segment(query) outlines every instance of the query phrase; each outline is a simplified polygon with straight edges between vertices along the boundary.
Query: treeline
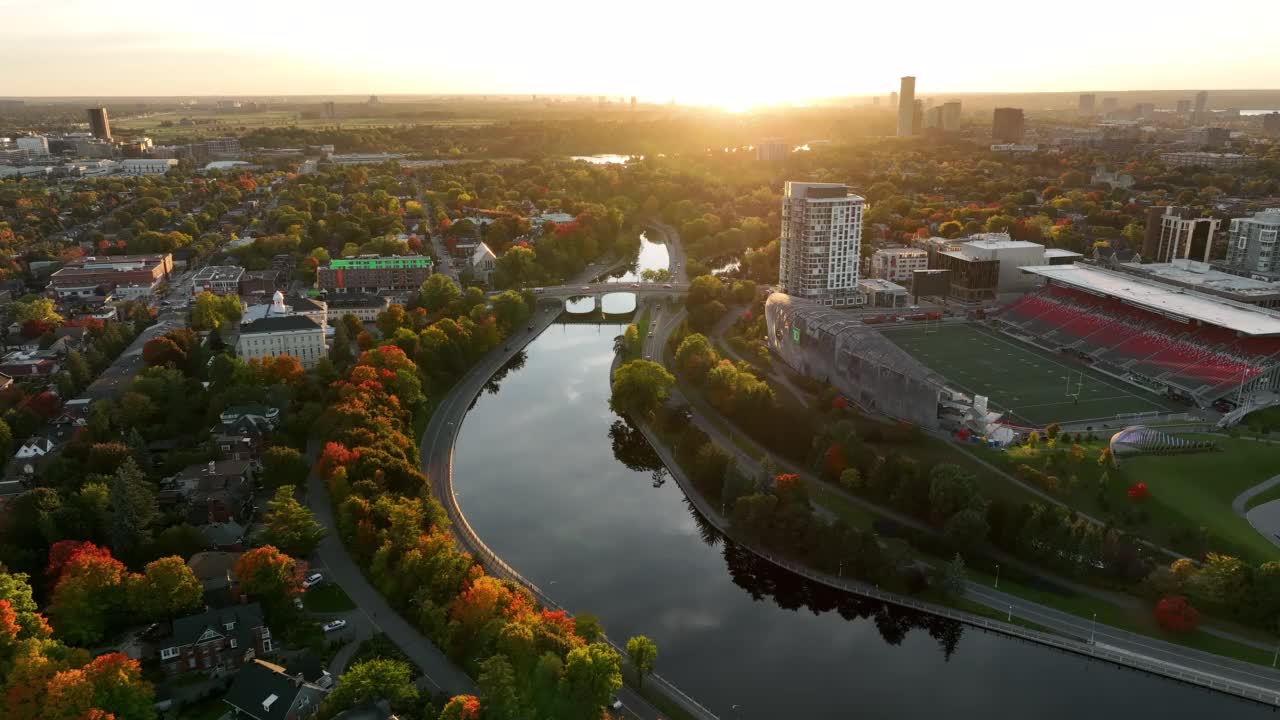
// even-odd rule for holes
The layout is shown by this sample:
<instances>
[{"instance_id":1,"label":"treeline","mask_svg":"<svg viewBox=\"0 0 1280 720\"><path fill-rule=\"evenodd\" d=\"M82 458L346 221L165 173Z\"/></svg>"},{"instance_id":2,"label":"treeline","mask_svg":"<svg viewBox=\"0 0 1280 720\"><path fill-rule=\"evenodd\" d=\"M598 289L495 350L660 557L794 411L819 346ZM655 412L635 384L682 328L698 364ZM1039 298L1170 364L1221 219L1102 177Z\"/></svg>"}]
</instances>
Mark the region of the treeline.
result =
<instances>
[{"instance_id":1,"label":"treeline","mask_svg":"<svg viewBox=\"0 0 1280 720\"><path fill-rule=\"evenodd\" d=\"M365 350L332 384L327 408L316 430L325 443L318 465L330 489L337 511L338 531L376 587L403 614L477 679L482 697L454 699L450 706L473 706L475 717L516 718L596 718L622 681L617 653L600 641L600 627L584 615L575 620L558 611L545 611L523 587L485 575L483 568L454 544L445 512L429 493L428 478L421 472L417 439L410 436L415 416L427 410L423 384L440 391L452 378L430 366L418 366L398 345L384 344ZM471 337L461 331L467 323L494 329L493 340L499 343L511 329L491 311L478 304L459 317L442 317L418 335L419 353L425 360L453 355L459 368L484 346L453 345L452 340Z\"/></svg>"}]
</instances>

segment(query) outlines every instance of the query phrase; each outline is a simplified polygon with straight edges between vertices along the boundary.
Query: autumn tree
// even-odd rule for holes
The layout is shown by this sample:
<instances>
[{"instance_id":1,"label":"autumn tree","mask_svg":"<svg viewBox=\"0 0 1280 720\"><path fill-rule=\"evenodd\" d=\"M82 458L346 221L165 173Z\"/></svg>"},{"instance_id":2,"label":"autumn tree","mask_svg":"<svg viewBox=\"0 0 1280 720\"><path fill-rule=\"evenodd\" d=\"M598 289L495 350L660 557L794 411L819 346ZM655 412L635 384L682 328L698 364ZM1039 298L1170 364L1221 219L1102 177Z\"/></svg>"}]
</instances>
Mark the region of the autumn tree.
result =
<instances>
[{"instance_id":1,"label":"autumn tree","mask_svg":"<svg viewBox=\"0 0 1280 720\"><path fill-rule=\"evenodd\" d=\"M440 273L432 274L421 286L419 293L419 301L429 311L434 313L444 309L461 296L461 291L456 283L447 275Z\"/></svg>"},{"instance_id":2,"label":"autumn tree","mask_svg":"<svg viewBox=\"0 0 1280 720\"><path fill-rule=\"evenodd\" d=\"M562 692L582 717L596 717L622 683L618 654L608 645L603 643L594 643L571 650L565 658L562 677L560 683Z\"/></svg>"},{"instance_id":3,"label":"autumn tree","mask_svg":"<svg viewBox=\"0 0 1280 720\"><path fill-rule=\"evenodd\" d=\"M658 654L657 645L646 636L640 635L629 638L626 644L626 651L628 659L635 671L638 685L642 686L644 677L653 672Z\"/></svg>"},{"instance_id":4,"label":"autumn tree","mask_svg":"<svg viewBox=\"0 0 1280 720\"><path fill-rule=\"evenodd\" d=\"M51 570L56 578L49 610L53 626L58 635L75 644L89 645L100 641L114 624L123 608L129 574L123 563L114 558L108 550L89 543L72 543L67 549L65 561L54 559L51 552Z\"/></svg>"},{"instance_id":5,"label":"autumn tree","mask_svg":"<svg viewBox=\"0 0 1280 720\"><path fill-rule=\"evenodd\" d=\"M271 545L267 545L245 552L235 563L235 574L240 579L242 590L259 600L268 611L287 613L292 606L291 599L303 591L302 583L306 570L306 562L298 561Z\"/></svg>"},{"instance_id":6,"label":"autumn tree","mask_svg":"<svg viewBox=\"0 0 1280 720\"><path fill-rule=\"evenodd\" d=\"M299 451L291 447L280 445L274 445L266 449L262 455L263 472L261 477L268 486L300 486L305 482L311 468L304 455Z\"/></svg>"},{"instance_id":7,"label":"autumn tree","mask_svg":"<svg viewBox=\"0 0 1280 720\"><path fill-rule=\"evenodd\" d=\"M480 720L482 716L481 701L474 695L460 695L452 697L442 710L438 720Z\"/></svg>"},{"instance_id":8,"label":"autumn tree","mask_svg":"<svg viewBox=\"0 0 1280 720\"><path fill-rule=\"evenodd\" d=\"M313 513L296 500L293 485L285 485L278 488L272 500L268 501L268 507L265 517L266 531L263 539L292 556L304 557L313 552L325 534L325 529L315 518Z\"/></svg>"},{"instance_id":9,"label":"autumn tree","mask_svg":"<svg viewBox=\"0 0 1280 720\"><path fill-rule=\"evenodd\" d=\"M402 712L413 707L418 700L418 692L413 683L412 671L409 665L403 661L380 657L352 664L339 678L336 686L323 703L323 712L328 716L361 705L383 700L389 702L393 711Z\"/></svg>"},{"instance_id":10,"label":"autumn tree","mask_svg":"<svg viewBox=\"0 0 1280 720\"><path fill-rule=\"evenodd\" d=\"M1155 610L1155 619L1162 628L1171 632L1182 634L1191 632L1197 627L1199 620L1199 613L1187 600L1184 596L1166 596L1157 603Z\"/></svg>"},{"instance_id":11,"label":"autumn tree","mask_svg":"<svg viewBox=\"0 0 1280 720\"><path fill-rule=\"evenodd\" d=\"M149 619L159 620L177 617L200 608L204 590L199 580L181 557L169 556L148 563L140 575L132 576L129 589L129 609Z\"/></svg>"}]
</instances>

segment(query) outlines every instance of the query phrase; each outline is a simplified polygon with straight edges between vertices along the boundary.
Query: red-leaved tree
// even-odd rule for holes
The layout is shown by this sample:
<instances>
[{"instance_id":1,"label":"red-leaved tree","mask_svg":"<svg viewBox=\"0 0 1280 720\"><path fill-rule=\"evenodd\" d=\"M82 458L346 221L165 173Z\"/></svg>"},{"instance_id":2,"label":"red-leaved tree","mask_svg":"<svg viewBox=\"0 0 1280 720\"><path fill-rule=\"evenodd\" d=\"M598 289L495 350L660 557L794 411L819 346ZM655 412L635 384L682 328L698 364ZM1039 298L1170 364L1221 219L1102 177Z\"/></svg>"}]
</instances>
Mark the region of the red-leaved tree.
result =
<instances>
[{"instance_id":1,"label":"red-leaved tree","mask_svg":"<svg viewBox=\"0 0 1280 720\"><path fill-rule=\"evenodd\" d=\"M1128 488L1127 493L1129 498L1134 502L1139 503L1148 499L1149 495L1149 491L1145 483L1139 482Z\"/></svg>"},{"instance_id":2,"label":"red-leaved tree","mask_svg":"<svg viewBox=\"0 0 1280 720\"><path fill-rule=\"evenodd\" d=\"M1182 596L1166 596L1157 603L1155 610L1155 618L1158 624L1167 631L1178 633L1187 633L1192 631L1197 627L1199 620L1199 612Z\"/></svg>"}]
</instances>

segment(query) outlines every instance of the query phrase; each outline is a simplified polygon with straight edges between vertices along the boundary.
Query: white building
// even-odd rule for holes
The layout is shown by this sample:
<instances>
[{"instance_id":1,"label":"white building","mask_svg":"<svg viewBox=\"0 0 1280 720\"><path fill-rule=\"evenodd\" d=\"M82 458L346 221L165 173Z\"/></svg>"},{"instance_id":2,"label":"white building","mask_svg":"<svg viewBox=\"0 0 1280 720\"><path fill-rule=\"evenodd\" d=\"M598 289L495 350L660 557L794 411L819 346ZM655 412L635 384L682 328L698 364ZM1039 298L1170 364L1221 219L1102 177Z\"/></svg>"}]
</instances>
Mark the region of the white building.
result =
<instances>
[{"instance_id":1,"label":"white building","mask_svg":"<svg viewBox=\"0 0 1280 720\"><path fill-rule=\"evenodd\" d=\"M17 149L26 151L30 157L37 157L49 155L49 148L48 139L43 136L18 137L16 143Z\"/></svg>"},{"instance_id":2,"label":"white building","mask_svg":"<svg viewBox=\"0 0 1280 720\"><path fill-rule=\"evenodd\" d=\"M910 283L915 270L928 270L928 251L918 248L885 248L876 251L871 257L871 277L886 280L897 283Z\"/></svg>"},{"instance_id":3,"label":"white building","mask_svg":"<svg viewBox=\"0 0 1280 720\"><path fill-rule=\"evenodd\" d=\"M297 358L305 368L312 368L326 354L325 331L311 319L298 315L264 318L242 325L237 343L237 353L245 360L270 356L277 357L287 355Z\"/></svg>"},{"instance_id":4,"label":"white building","mask_svg":"<svg viewBox=\"0 0 1280 720\"><path fill-rule=\"evenodd\" d=\"M274 294L272 303L251 305L244 308L241 320L241 324L247 324L264 318L298 316L308 318L322 328L326 326L328 319L327 304L321 300L301 297L285 298L283 292L277 290Z\"/></svg>"},{"instance_id":5,"label":"white building","mask_svg":"<svg viewBox=\"0 0 1280 720\"><path fill-rule=\"evenodd\" d=\"M166 174L178 165L178 159L161 159L149 158L147 159L124 159L120 164L123 172L129 175L161 175Z\"/></svg>"},{"instance_id":6,"label":"white building","mask_svg":"<svg viewBox=\"0 0 1280 720\"><path fill-rule=\"evenodd\" d=\"M54 448L53 443L46 437L38 436L29 439L20 446L15 456L18 459L30 459L44 456L51 452Z\"/></svg>"},{"instance_id":7,"label":"white building","mask_svg":"<svg viewBox=\"0 0 1280 720\"><path fill-rule=\"evenodd\" d=\"M962 243L959 253L971 261L998 261L997 293L1006 293L1027 290L1039 284L1039 279L1019 271L1020 267L1046 265L1046 251L1043 245L1027 241L1014 240L1006 233L984 233L972 236L969 240Z\"/></svg>"},{"instance_id":8,"label":"white building","mask_svg":"<svg viewBox=\"0 0 1280 720\"><path fill-rule=\"evenodd\" d=\"M1170 167L1202 167L1210 169L1229 169L1240 168L1253 163L1254 159L1246 155L1234 153L1221 153L1189 151L1169 152L1159 154L1161 162Z\"/></svg>"},{"instance_id":9,"label":"white building","mask_svg":"<svg viewBox=\"0 0 1280 720\"><path fill-rule=\"evenodd\" d=\"M239 282L244 274L244 268L237 266L215 266L211 265L200 269L192 278L192 292L194 296L206 291L219 295L239 294Z\"/></svg>"},{"instance_id":10,"label":"white building","mask_svg":"<svg viewBox=\"0 0 1280 720\"><path fill-rule=\"evenodd\" d=\"M1249 217L1231 219L1228 233L1227 264L1240 270L1271 275L1280 275L1280 208L1270 208Z\"/></svg>"},{"instance_id":11,"label":"white building","mask_svg":"<svg viewBox=\"0 0 1280 720\"><path fill-rule=\"evenodd\" d=\"M835 183L809 183L788 181L785 186L782 209L779 285L782 292L831 306L849 306L858 304L857 283L858 279L864 198L851 192L846 185Z\"/></svg>"},{"instance_id":12,"label":"white building","mask_svg":"<svg viewBox=\"0 0 1280 720\"><path fill-rule=\"evenodd\" d=\"M496 256L490 248L484 243L480 242L468 260L468 268L476 279L488 284L490 276L496 266Z\"/></svg>"}]
</instances>

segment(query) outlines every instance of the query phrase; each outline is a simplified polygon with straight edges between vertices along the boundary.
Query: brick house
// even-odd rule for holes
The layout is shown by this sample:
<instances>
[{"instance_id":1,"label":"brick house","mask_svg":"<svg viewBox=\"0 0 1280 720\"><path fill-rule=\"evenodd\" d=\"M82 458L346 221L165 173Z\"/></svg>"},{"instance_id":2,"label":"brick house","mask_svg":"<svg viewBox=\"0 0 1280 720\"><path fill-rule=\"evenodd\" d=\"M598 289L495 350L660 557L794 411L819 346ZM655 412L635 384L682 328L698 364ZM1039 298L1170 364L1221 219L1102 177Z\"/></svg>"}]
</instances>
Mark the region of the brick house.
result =
<instances>
[{"instance_id":1,"label":"brick house","mask_svg":"<svg viewBox=\"0 0 1280 720\"><path fill-rule=\"evenodd\" d=\"M272 636L264 622L261 607L256 602L211 610L173 620L171 635L158 643L161 665L169 676L193 671L206 672L216 676L228 672L233 672L257 658L274 652Z\"/></svg>"}]
</instances>

